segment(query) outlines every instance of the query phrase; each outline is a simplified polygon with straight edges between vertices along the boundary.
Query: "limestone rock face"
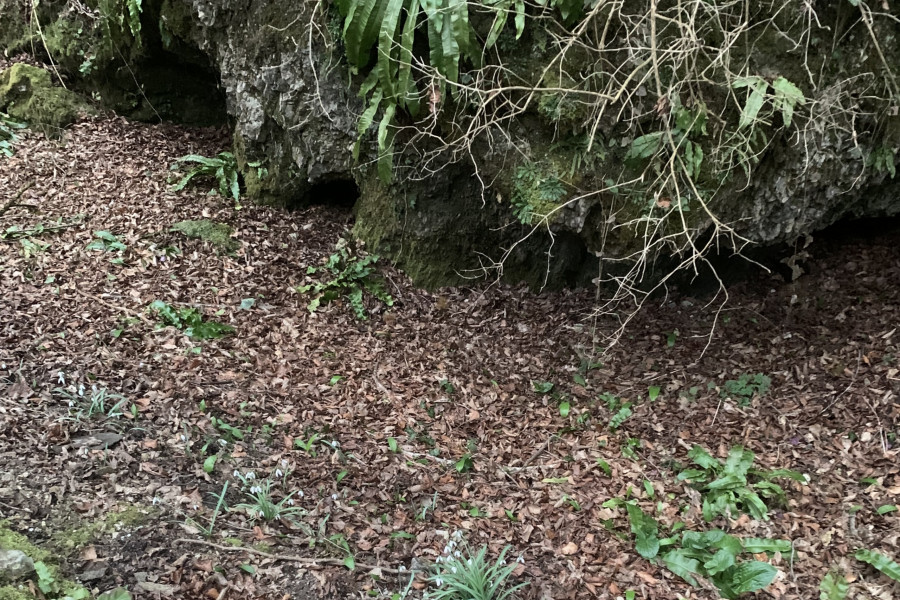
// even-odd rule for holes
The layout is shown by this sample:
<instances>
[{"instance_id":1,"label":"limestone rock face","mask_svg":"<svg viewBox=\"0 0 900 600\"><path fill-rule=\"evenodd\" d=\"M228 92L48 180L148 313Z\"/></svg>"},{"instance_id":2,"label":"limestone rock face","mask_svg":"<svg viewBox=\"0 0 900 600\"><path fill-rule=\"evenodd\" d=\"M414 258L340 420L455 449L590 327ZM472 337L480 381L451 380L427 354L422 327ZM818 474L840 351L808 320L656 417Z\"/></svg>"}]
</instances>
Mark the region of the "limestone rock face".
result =
<instances>
[{"instance_id":1,"label":"limestone rock face","mask_svg":"<svg viewBox=\"0 0 900 600\"><path fill-rule=\"evenodd\" d=\"M197 47L209 57L219 72L229 114L234 120L235 153L244 169L248 190L259 200L284 204L303 202L313 186L336 180L352 180L353 161L351 151L356 131L356 117L361 107L343 66L339 49L324 46L319 36L310 36L309 25L312 20L326 27L316 3L279 0L164 0L160 17L174 35ZM246 164L260 161L268 172L261 178Z\"/></svg>"},{"instance_id":2,"label":"limestone rock face","mask_svg":"<svg viewBox=\"0 0 900 600\"><path fill-rule=\"evenodd\" d=\"M197 68L205 63L215 71L234 133L234 148L249 196L261 201L291 206L312 201L348 201L332 195L358 189L356 232L371 250L393 259L419 283L431 287L501 270L506 277L539 287L585 283L597 276L597 255L617 259L634 254L645 240L641 224L678 202L645 189L623 192L615 183L628 179L652 182L664 169L632 164L628 154L638 135L668 127L660 116L678 101L690 106L703 83L660 98L654 90L646 59L618 56L641 84L630 88L627 110L611 109L603 121L557 92L539 92L528 110L504 123L505 129L473 141L467 152L435 156L433 138L414 136L411 117L400 118L394 184L381 184L372 165L377 155L369 133L358 160L351 155L363 102L358 94L362 78L349 72L340 43L341 21L330 4L289 0L144 0L141 41L132 40L129 57L149 73L163 64ZM871 39L896 40L900 35L900 21L879 17L867 31L851 3L789 2L777 11L754 16L781 20L752 41L752 49L735 43L734 68L763 84L769 105L778 101L775 84L781 77L799 86L806 95L791 127L778 110L769 110L753 137L738 125L739 107L709 112L709 130L693 140L708 156L683 189L692 206L682 214L696 240L707 234L717 220L729 224L743 240L762 245L790 242L846 217L878 217L900 214L900 178L894 177L900 148L900 115L889 99L898 85L883 65L900 65L900 44L883 42L877 49ZM513 51L505 57L526 90L546 64L548 39L529 29L520 40L507 31ZM0 45L27 39L28 0L0 0L0 13L12 16L0 29ZM746 139L737 150L753 155L753 171L746 177L738 166L713 170L715 155L728 150L729 134ZM67 2L42 2L41 20L50 34L73 27ZM111 54L104 68L97 53L92 82L125 81ZM83 55L59 42L57 61L76 80ZM536 226L523 216L522 206L554 215L547 226ZM707 98L711 104L725 95L746 98L748 89L725 85ZM594 124L594 156L583 155L587 125ZM621 3L643 20L643 1ZM588 68L576 56L560 72ZM454 128L440 115L435 130L440 135ZM631 49L652 46L646 38ZM209 90L210 106L220 91ZM670 30L657 34L662 45ZM714 197L706 207L698 199ZM646 26L635 35L650 35Z\"/></svg>"}]
</instances>

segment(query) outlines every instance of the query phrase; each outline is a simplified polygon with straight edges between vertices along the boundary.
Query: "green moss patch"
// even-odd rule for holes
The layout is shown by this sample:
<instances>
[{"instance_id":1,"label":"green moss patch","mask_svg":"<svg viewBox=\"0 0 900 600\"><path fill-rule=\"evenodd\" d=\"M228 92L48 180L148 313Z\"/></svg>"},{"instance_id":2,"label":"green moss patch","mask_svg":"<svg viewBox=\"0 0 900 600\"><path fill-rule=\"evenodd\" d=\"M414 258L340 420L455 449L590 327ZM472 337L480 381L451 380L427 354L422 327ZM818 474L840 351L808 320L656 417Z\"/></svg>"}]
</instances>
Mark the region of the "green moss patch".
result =
<instances>
[{"instance_id":1,"label":"green moss patch","mask_svg":"<svg viewBox=\"0 0 900 600\"><path fill-rule=\"evenodd\" d=\"M199 239L207 242L216 247L229 252L235 252L240 246L240 242L232 238L233 230L229 225L208 220L186 220L173 224L170 231L180 233L191 239Z\"/></svg>"},{"instance_id":2,"label":"green moss patch","mask_svg":"<svg viewBox=\"0 0 900 600\"><path fill-rule=\"evenodd\" d=\"M0 548L21 551L30 557L35 563L36 572L32 577L36 579L38 587L42 590L43 594L42 598L52 599L77 598L89 598L89 593L83 586L62 577L56 559L50 552L35 545L25 536L9 529L6 521L0 521ZM32 600L36 598L27 586L16 583L0 587L0 600Z\"/></svg>"},{"instance_id":3,"label":"green moss patch","mask_svg":"<svg viewBox=\"0 0 900 600\"><path fill-rule=\"evenodd\" d=\"M77 94L66 89L53 85L49 71L25 64L19 63L0 73L0 109L15 118L43 130L47 135L58 135L61 129L75 122L81 114L94 112L92 108Z\"/></svg>"},{"instance_id":4,"label":"green moss patch","mask_svg":"<svg viewBox=\"0 0 900 600\"><path fill-rule=\"evenodd\" d=\"M51 536L53 544L61 550L68 551L83 547L105 536L117 531L136 527L145 523L152 517L155 511L151 509L134 505L130 505L119 511L110 512L94 521L80 523L72 527L54 532Z\"/></svg>"},{"instance_id":5,"label":"green moss patch","mask_svg":"<svg viewBox=\"0 0 900 600\"><path fill-rule=\"evenodd\" d=\"M50 553L36 546L29 541L27 537L11 530L6 521L0 521L0 548L8 550L18 550L25 553L34 561L44 561L49 558Z\"/></svg>"},{"instance_id":6,"label":"green moss patch","mask_svg":"<svg viewBox=\"0 0 900 600\"><path fill-rule=\"evenodd\" d=\"M27 587L21 586L7 585L0 587L0 600L34 600L36 597L31 593Z\"/></svg>"}]
</instances>

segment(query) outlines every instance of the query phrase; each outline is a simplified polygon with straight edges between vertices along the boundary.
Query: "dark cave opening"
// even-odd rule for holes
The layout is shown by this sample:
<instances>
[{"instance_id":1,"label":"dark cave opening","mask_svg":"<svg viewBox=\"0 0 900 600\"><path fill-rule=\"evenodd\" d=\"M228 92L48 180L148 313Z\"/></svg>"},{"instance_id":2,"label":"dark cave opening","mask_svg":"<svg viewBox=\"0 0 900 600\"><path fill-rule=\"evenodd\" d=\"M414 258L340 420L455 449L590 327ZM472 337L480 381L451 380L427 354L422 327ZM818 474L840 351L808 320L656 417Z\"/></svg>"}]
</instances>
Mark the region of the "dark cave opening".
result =
<instances>
[{"instance_id":1,"label":"dark cave opening","mask_svg":"<svg viewBox=\"0 0 900 600\"><path fill-rule=\"evenodd\" d=\"M313 184L303 199L301 206L320 205L325 205L349 210L353 208L360 196L360 190L355 181L349 177L334 177ZM290 208L299 208L299 206Z\"/></svg>"}]
</instances>

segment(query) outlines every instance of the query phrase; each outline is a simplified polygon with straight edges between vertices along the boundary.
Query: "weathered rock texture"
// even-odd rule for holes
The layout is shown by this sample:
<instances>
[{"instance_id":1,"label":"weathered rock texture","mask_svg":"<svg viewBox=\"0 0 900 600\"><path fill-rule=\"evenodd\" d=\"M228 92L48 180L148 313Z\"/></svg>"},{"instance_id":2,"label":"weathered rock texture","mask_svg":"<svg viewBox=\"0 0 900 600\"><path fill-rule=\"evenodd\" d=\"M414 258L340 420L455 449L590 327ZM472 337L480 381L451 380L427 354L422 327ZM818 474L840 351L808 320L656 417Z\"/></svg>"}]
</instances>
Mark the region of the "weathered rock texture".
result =
<instances>
[{"instance_id":1,"label":"weathered rock texture","mask_svg":"<svg viewBox=\"0 0 900 600\"><path fill-rule=\"evenodd\" d=\"M107 103L126 113L145 118L160 117L215 122L220 109L219 88L234 129L234 146L249 194L261 201L290 205L312 202L343 202L358 188L356 232L376 251L392 257L420 283L429 286L465 280L505 254L504 275L539 286L581 283L596 275L598 253L613 257L629 254L642 243L639 227L621 227L622 223L652 215L670 199L622 195L614 190L574 201L577 196L640 173L646 166L629 164L625 153L636 134L610 112L596 134L600 150L588 160L573 148L584 138L586 117L572 100L544 92L527 112L508 124L507 134L473 141L472 152L477 169L467 160L429 164L440 167L425 178L418 162L422 149L406 129L398 135L395 184L380 184L371 164L376 153L368 140L358 162L350 155L363 102L357 95L361 78L350 74L342 57L339 16L326 4L280 0L145 0L140 41L122 25L104 29L101 8L123 11L121 0L86 2L88 15L61 1L42 3L39 13L50 53L63 73L97 89ZM762 74L770 82L782 74L804 90L809 118L791 129L771 120L762 128L770 140L749 181L740 174L697 175L698 192L718 191L709 208L749 241L764 244L787 242L848 216L879 216L900 214L900 180L890 174L900 146L900 118L889 96L898 90L886 66L900 72L900 20L879 17L872 23L874 36L883 41L877 50L850 3L837 7L797 1L785 4L771 39L757 40L749 56L736 56L743 74ZM0 0L0 14L11 16L0 28L0 43L7 51L25 48L37 39L28 0ZM508 66L520 68L524 81L538 73L548 47L546 37L528 33L516 43ZM514 203L531 202L544 211L568 201L552 220L549 231L520 223ZM660 98L640 87L632 99L641 130L653 132ZM695 203L687 218L695 236L703 236L712 220ZM815 5L819 23L806 38L796 24L812 23L806 11ZM563 192L547 201L543 186L554 179ZM804 62L817 53L828 56L813 73ZM711 119L711 129L736 116L723 113ZM634 1L634 14L642 15L642 3ZM102 40L111 32L116 43L111 46ZM268 174L260 179L257 164L263 164ZM203 111L204 93L210 109Z\"/></svg>"}]
</instances>

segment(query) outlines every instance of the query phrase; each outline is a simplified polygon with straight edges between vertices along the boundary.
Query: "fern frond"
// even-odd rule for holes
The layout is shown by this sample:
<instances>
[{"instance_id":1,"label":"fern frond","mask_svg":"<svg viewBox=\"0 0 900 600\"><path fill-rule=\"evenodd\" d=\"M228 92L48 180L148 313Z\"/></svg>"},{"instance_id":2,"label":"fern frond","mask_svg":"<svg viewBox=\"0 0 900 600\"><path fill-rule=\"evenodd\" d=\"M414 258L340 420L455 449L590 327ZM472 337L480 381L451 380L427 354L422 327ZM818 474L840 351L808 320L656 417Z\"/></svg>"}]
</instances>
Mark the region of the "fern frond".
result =
<instances>
[{"instance_id":1,"label":"fern frond","mask_svg":"<svg viewBox=\"0 0 900 600\"><path fill-rule=\"evenodd\" d=\"M382 91L386 97L394 97L398 94L400 89L405 93L403 88L394 89L395 80L394 73L393 47L399 25L400 18L405 0L386 0L384 17L381 23L378 42L378 56L375 69L377 71Z\"/></svg>"},{"instance_id":2,"label":"fern frond","mask_svg":"<svg viewBox=\"0 0 900 600\"><path fill-rule=\"evenodd\" d=\"M378 166L378 173L380 178L385 184L390 183L392 177L393 159L393 141L394 135L390 128L398 104L391 102L386 108L378 129L378 134L377 138L379 151Z\"/></svg>"}]
</instances>

